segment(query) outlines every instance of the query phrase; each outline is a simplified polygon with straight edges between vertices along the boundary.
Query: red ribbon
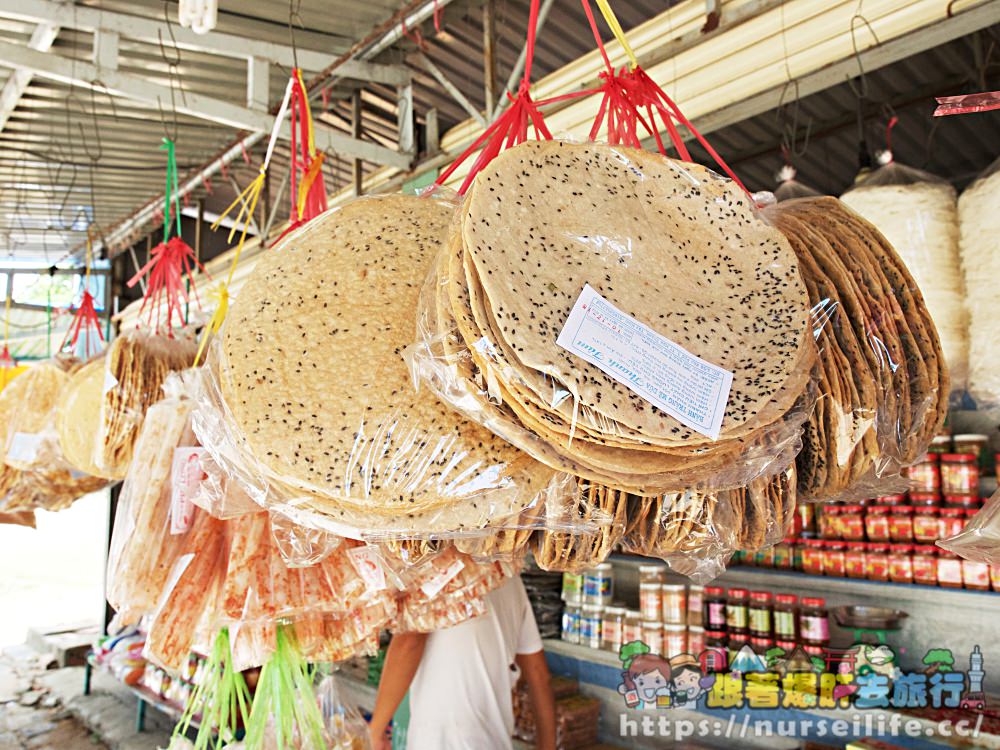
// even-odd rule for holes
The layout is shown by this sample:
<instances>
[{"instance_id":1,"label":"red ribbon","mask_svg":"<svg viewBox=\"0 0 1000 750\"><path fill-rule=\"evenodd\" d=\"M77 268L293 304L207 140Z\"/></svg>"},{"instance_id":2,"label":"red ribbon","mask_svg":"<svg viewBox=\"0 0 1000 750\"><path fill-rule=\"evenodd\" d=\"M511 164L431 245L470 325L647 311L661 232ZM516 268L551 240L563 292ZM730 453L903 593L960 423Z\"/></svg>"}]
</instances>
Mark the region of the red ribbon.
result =
<instances>
[{"instance_id":1,"label":"red ribbon","mask_svg":"<svg viewBox=\"0 0 1000 750\"><path fill-rule=\"evenodd\" d=\"M893 128L898 124L899 120L898 116L893 115L888 121L886 127L885 136L886 148L891 160L892 156L892 152L891 137Z\"/></svg>"},{"instance_id":2,"label":"red ribbon","mask_svg":"<svg viewBox=\"0 0 1000 750\"><path fill-rule=\"evenodd\" d=\"M195 302L199 304L193 273L196 268L208 277L206 270L196 258L193 250L181 237L173 237L168 242L159 244L152 249L149 261L126 283L129 288L135 286L143 276L148 275L147 291L140 309L140 316L145 315L148 323L158 332L164 324L168 333L174 326L175 314L179 325L184 323L183 305L191 300L184 282L189 281ZM161 306L165 299L167 308L165 321L161 320Z\"/></svg>"},{"instance_id":3,"label":"red ribbon","mask_svg":"<svg viewBox=\"0 0 1000 750\"><path fill-rule=\"evenodd\" d=\"M88 358L99 352L100 348L97 343L104 344L104 338L94 303L94 299L89 290L84 290L81 300L70 325L59 348L61 350L65 349L68 343L75 352L81 333L84 338L84 357ZM91 339L91 331L97 332L97 340ZM94 347L90 345L94 340Z\"/></svg>"}]
</instances>

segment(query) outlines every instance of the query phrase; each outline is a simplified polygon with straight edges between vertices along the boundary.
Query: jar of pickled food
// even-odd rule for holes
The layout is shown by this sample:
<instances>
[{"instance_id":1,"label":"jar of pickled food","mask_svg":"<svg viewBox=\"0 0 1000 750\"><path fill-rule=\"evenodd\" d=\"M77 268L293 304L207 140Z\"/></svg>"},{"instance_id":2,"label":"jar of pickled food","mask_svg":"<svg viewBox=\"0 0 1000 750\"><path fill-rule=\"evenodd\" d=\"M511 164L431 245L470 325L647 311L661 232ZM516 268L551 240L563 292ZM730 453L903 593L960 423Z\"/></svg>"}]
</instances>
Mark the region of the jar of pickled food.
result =
<instances>
[{"instance_id":1,"label":"jar of pickled food","mask_svg":"<svg viewBox=\"0 0 1000 750\"><path fill-rule=\"evenodd\" d=\"M584 572L583 585L583 600L585 604L605 606L611 604L613 591L613 567L611 563L602 563Z\"/></svg>"},{"instance_id":2,"label":"jar of pickled food","mask_svg":"<svg viewBox=\"0 0 1000 750\"><path fill-rule=\"evenodd\" d=\"M580 644L595 649L600 649L602 641L602 630L603 608L599 605L583 604L580 625Z\"/></svg>"},{"instance_id":3,"label":"jar of pickled food","mask_svg":"<svg viewBox=\"0 0 1000 750\"><path fill-rule=\"evenodd\" d=\"M865 536L864 509L862 505L856 504L844 505L839 518L840 538L846 541L865 541Z\"/></svg>"},{"instance_id":4,"label":"jar of pickled food","mask_svg":"<svg viewBox=\"0 0 1000 750\"><path fill-rule=\"evenodd\" d=\"M661 616L661 590L662 584L655 582L647 582L639 584L639 593L640 611L644 620L659 620Z\"/></svg>"},{"instance_id":5,"label":"jar of pickled food","mask_svg":"<svg viewBox=\"0 0 1000 750\"><path fill-rule=\"evenodd\" d=\"M841 538L840 519L840 515L842 511L842 506L836 505L825 505L820 508L819 512L818 525L820 538L824 540L832 540Z\"/></svg>"},{"instance_id":6,"label":"jar of pickled food","mask_svg":"<svg viewBox=\"0 0 1000 750\"><path fill-rule=\"evenodd\" d=\"M848 578L866 578L866 563L865 561L867 544L862 542L847 543L847 549L845 553L845 573Z\"/></svg>"},{"instance_id":7,"label":"jar of pickled food","mask_svg":"<svg viewBox=\"0 0 1000 750\"><path fill-rule=\"evenodd\" d=\"M698 657L705 648L705 630L700 626L691 625L687 627L687 637L686 652Z\"/></svg>"},{"instance_id":8,"label":"jar of pickled food","mask_svg":"<svg viewBox=\"0 0 1000 750\"><path fill-rule=\"evenodd\" d=\"M682 584L662 584L660 588L662 619L665 624L685 624L687 612L686 587Z\"/></svg>"},{"instance_id":9,"label":"jar of pickled food","mask_svg":"<svg viewBox=\"0 0 1000 750\"><path fill-rule=\"evenodd\" d=\"M791 540L792 566L792 570L803 570L803 554L804 540L800 538Z\"/></svg>"},{"instance_id":10,"label":"jar of pickled food","mask_svg":"<svg viewBox=\"0 0 1000 750\"><path fill-rule=\"evenodd\" d=\"M664 655L669 658L669 652L664 651L663 628L663 623L658 621L643 621L642 628L643 637L642 640L650 650L650 653Z\"/></svg>"},{"instance_id":11,"label":"jar of pickled food","mask_svg":"<svg viewBox=\"0 0 1000 750\"><path fill-rule=\"evenodd\" d=\"M705 586L704 590L703 623L706 631L725 632L727 627L726 610L726 596L723 588L716 586Z\"/></svg>"},{"instance_id":12,"label":"jar of pickled food","mask_svg":"<svg viewBox=\"0 0 1000 750\"><path fill-rule=\"evenodd\" d=\"M623 643L626 644L637 641L641 641L642 637L642 620L641 613L637 610L626 610L623 629Z\"/></svg>"},{"instance_id":13,"label":"jar of pickled food","mask_svg":"<svg viewBox=\"0 0 1000 750\"><path fill-rule=\"evenodd\" d=\"M918 462L903 471L910 481L914 491L925 493L938 493L941 488L941 470L938 454L928 453Z\"/></svg>"},{"instance_id":14,"label":"jar of pickled food","mask_svg":"<svg viewBox=\"0 0 1000 750\"><path fill-rule=\"evenodd\" d=\"M986 563L972 561L963 559L961 562L963 585L966 589L986 591L990 589L990 566Z\"/></svg>"},{"instance_id":15,"label":"jar of pickled food","mask_svg":"<svg viewBox=\"0 0 1000 750\"><path fill-rule=\"evenodd\" d=\"M955 554L943 549L939 549L937 555L937 578L939 586L950 588L962 588L963 584L962 571L962 560Z\"/></svg>"},{"instance_id":16,"label":"jar of pickled food","mask_svg":"<svg viewBox=\"0 0 1000 750\"><path fill-rule=\"evenodd\" d=\"M894 544L890 545L889 558L889 579L894 582L901 583L913 583L912 545L906 544Z\"/></svg>"},{"instance_id":17,"label":"jar of pickled food","mask_svg":"<svg viewBox=\"0 0 1000 750\"><path fill-rule=\"evenodd\" d=\"M908 496L908 504L915 507L924 506L937 506L941 504L941 494L936 492L932 493L910 492Z\"/></svg>"},{"instance_id":18,"label":"jar of pickled food","mask_svg":"<svg viewBox=\"0 0 1000 750\"><path fill-rule=\"evenodd\" d=\"M820 540L805 540L805 544L802 551L802 568L805 573L816 575L822 575L824 563L823 542Z\"/></svg>"},{"instance_id":19,"label":"jar of pickled food","mask_svg":"<svg viewBox=\"0 0 1000 750\"><path fill-rule=\"evenodd\" d=\"M581 616L581 607L578 605L567 604L563 610L562 623L562 639L568 643L579 644L580 640Z\"/></svg>"},{"instance_id":20,"label":"jar of pickled food","mask_svg":"<svg viewBox=\"0 0 1000 750\"><path fill-rule=\"evenodd\" d=\"M770 638L773 632L772 619L772 596L770 592L764 591L754 591L750 593L748 609L749 629L751 637L762 638Z\"/></svg>"},{"instance_id":21,"label":"jar of pickled food","mask_svg":"<svg viewBox=\"0 0 1000 750\"><path fill-rule=\"evenodd\" d=\"M625 607L610 606L605 608L603 612L601 633L602 643L602 649L617 654L622 646L625 616Z\"/></svg>"},{"instance_id":22,"label":"jar of pickled food","mask_svg":"<svg viewBox=\"0 0 1000 750\"><path fill-rule=\"evenodd\" d=\"M662 655L669 659L683 653L688 652L688 627L682 624L663 624L663 648ZM696 655L701 652L700 651L690 652Z\"/></svg>"},{"instance_id":23,"label":"jar of pickled food","mask_svg":"<svg viewBox=\"0 0 1000 750\"><path fill-rule=\"evenodd\" d=\"M965 511L961 508L946 507L939 510L939 539L946 539L959 533L964 529L965 521Z\"/></svg>"},{"instance_id":24,"label":"jar of pickled food","mask_svg":"<svg viewBox=\"0 0 1000 750\"><path fill-rule=\"evenodd\" d=\"M791 594L777 594L774 599L773 619L774 623L774 633L777 640L795 641L797 630L797 612L798 596Z\"/></svg>"},{"instance_id":25,"label":"jar of pickled food","mask_svg":"<svg viewBox=\"0 0 1000 750\"><path fill-rule=\"evenodd\" d=\"M731 588L728 593L726 608L726 628L731 637L735 635L746 635L748 631L748 590L741 588Z\"/></svg>"},{"instance_id":26,"label":"jar of pickled food","mask_svg":"<svg viewBox=\"0 0 1000 750\"><path fill-rule=\"evenodd\" d=\"M846 574L845 543L837 541L828 541L824 543L823 556L823 574L827 576L844 578Z\"/></svg>"},{"instance_id":27,"label":"jar of pickled food","mask_svg":"<svg viewBox=\"0 0 1000 750\"><path fill-rule=\"evenodd\" d=\"M865 519L866 534L869 541L874 542L886 542L890 540L889 518L890 506L884 505L874 505L868 507Z\"/></svg>"},{"instance_id":28,"label":"jar of pickled food","mask_svg":"<svg viewBox=\"0 0 1000 750\"><path fill-rule=\"evenodd\" d=\"M937 585L937 547L933 545L916 545L913 549L912 559L913 571L913 579L914 583L926 585Z\"/></svg>"},{"instance_id":29,"label":"jar of pickled food","mask_svg":"<svg viewBox=\"0 0 1000 750\"><path fill-rule=\"evenodd\" d=\"M666 574L666 567L662 565L652 564L644 564L638 566L639 576L639 585L652 583L659 584L663 584Z\"/></svg>"},{"instance_id":30,"label":"jar of pickled food","mask_svg":"<svg viewBox=\"0 0 1000 750\"><path fill-rule=\"evenodd\" d=\"M866 549L865 562L866 578L870 580L883 581L889 581L889 546L881 543L870 543Z\"/></svg>"},{"instance_id":31,"label":"jar of pickled food","mask_svg":"<svg viewBox=\"0 0 1000 750\"><path fill-rule=\"evenodd\" d=\"M803 597L801 604L801 609L799 619L799 626L800 640L804 646L823 647L828 645L830 636L829 625L829 618L825 603L825 599L820 597Z\"/></svg>"},{"instance_id":32,"label":"jar of pickled food","mask_svg":"<svg viewBox=\"0 0 1000 750\"><path fill-rule=\"evenodd\" d=\"M952 495L978 495L979 489L979 468L976 455L972 453L956 453L954 454L942 454L941 461L942 491L945 496Z\"/></svg>"},{"instance_id":33,"label":"jar of pickled food","mask_svg":"<svg viewBox=\"0 0 1000 750\"><path fill-rule=\"evenodd\" d=\"M699 585L690 585L687 591L687 624L690 626L702 626L703 620L703 605L704 587Z\"/></svg>"},{"instance_id":34,"label":"jar of pickled food","mask_svg":"<svg viewBox=\"0 0 1000 750\"><path fill-rule=\"evenodd\" d=\"M927 544L935 542L938 538L940 527L939 521L938 508L933 506L920 506L915 508L912 523L914 541L921 544Z\"/></svg>"},{"instance_id":35,"label":"jar of pickled food","mask_svg":"<svg viewBox=\"0 0 1000 750\"><path fill-rule=\"evenodd\" d=\"M900 505L892 508L889 517L889 531L891 541L903 543L912 543L914 539L913 520L913 506Z\"/></svg>"}]
</instances>

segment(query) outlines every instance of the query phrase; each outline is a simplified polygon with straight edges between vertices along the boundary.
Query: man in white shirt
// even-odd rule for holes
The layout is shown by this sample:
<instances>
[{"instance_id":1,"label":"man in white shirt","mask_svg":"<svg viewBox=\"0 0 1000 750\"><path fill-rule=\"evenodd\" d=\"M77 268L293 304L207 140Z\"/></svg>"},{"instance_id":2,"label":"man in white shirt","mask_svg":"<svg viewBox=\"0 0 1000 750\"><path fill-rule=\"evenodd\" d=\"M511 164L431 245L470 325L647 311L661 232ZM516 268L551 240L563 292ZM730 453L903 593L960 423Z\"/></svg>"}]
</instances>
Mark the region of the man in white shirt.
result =
<instances>
[{"instance_id":1,"label":"man in white shirt","mask_svg":"<svg viewBox=\"0 0 1000 750\"><path fill-rule=\"evenodd\" d=\"M555 710L546 661L536 623L523 584L517 575L486 596L487 614L450 628L429 634L403 633L394 635L388 649L370 727L374 750L387 750L386 728L405 694L410 690L410 720L407 737L407 750L503 750L512 747L513 717L511 693L520 673L528 686L536 725L536 749L555 750Z\"/></svg>"}]
</instances>

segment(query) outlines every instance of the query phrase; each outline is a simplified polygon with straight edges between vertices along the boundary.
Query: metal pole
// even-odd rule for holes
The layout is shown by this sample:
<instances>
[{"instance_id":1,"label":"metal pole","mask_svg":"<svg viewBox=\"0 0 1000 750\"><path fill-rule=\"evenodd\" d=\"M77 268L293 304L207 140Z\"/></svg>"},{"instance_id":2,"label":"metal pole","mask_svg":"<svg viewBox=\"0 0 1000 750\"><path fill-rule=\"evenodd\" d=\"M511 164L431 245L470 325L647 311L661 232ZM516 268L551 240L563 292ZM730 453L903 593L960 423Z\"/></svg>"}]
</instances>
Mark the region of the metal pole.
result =
<instances>
[{"instance_id":1,"label":"metal pole","mask_svg":"<svg viewBox=\"0 0 1000 750\"><path fill-rule=\"evenodd\" d=\"M356 90L352 93L351 106L351 129L353 137L360 138L362 131L362 103L360 91ZM355 196L360 196L363 192L363 174L362 170L363 166L360 159L354 158L352 161L352 178Z\"/></svg>"}]
</instances>

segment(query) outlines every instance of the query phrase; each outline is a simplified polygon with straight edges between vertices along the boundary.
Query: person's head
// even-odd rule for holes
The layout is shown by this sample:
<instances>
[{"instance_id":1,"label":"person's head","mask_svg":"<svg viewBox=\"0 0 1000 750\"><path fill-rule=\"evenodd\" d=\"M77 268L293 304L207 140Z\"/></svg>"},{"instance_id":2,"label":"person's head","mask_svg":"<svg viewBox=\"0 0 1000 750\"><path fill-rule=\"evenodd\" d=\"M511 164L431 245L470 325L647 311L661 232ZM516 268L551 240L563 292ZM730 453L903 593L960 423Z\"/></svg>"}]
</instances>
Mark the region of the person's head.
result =
<instances>
[{"instance_id":1,"label":"person's head","mask_svg":"<svg viewBox=\"0 0 1000 750\"><path fill-rule=\"evenodd\" d=\"M668 686L671 679L671 670L669 662L661 656L647 653L635 657L628 668L623 674L623 680L627 688L636 690L642 700L648 702L655 702L658 690Z\"/></svg>"},{"instance_id":2,"label":"person's head","mask_svg":"<svg viewBox=\"0 0 1000 750\"><path fill-rule=\"evenodd\" d=\"M701 671L697 666L686 665L673 672L673 681L675 692L686 694L688 702L693 701L698 697L701 692L700 682L703 676Z\"/></svg>"}]
</instances>

